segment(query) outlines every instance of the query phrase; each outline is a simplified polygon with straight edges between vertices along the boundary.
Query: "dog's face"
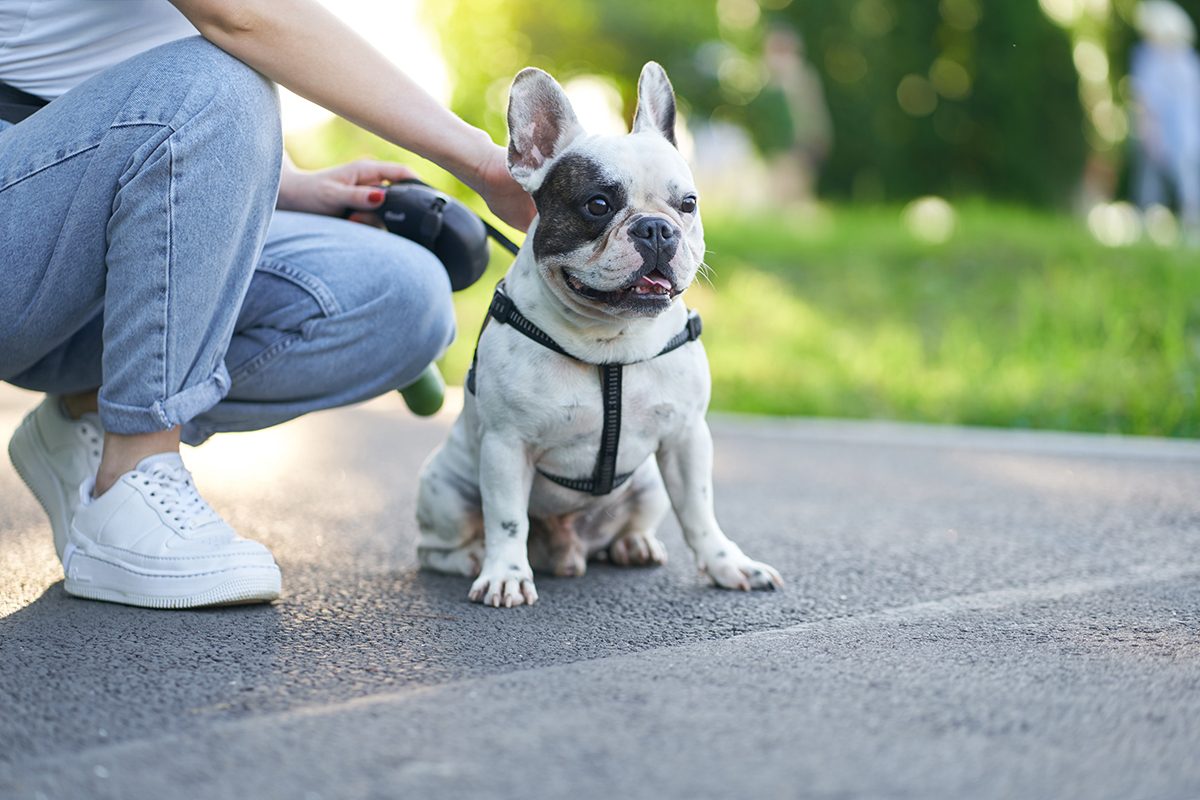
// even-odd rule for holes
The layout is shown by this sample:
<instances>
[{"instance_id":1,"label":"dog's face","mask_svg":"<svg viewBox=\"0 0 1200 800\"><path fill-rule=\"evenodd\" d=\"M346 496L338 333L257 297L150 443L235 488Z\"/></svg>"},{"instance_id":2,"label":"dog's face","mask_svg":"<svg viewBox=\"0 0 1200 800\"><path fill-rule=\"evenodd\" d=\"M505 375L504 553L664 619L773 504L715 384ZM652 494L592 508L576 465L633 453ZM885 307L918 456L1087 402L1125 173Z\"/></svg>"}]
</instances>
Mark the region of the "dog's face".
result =
<instances>
[{"instance_id":1,"label":"dog's face","mask_svg":"<svg viewBox=\"0 0 1200 800\"><path fill-rule=\"evenodd\" d=\"M509 102L509 167L513 177L532 194L540 214L532 242L533 254L543 280L566 306L589 316L645 317L660 314L690 285L703 258L704 246L697 194L691 172L674 143L675 103L673 91L663 69L651 61L641 72L633 132L623 136L589 136L583 132L561 87L547 74L535 69L524 69L514 81Z\"/></svg>"}]
</instances>

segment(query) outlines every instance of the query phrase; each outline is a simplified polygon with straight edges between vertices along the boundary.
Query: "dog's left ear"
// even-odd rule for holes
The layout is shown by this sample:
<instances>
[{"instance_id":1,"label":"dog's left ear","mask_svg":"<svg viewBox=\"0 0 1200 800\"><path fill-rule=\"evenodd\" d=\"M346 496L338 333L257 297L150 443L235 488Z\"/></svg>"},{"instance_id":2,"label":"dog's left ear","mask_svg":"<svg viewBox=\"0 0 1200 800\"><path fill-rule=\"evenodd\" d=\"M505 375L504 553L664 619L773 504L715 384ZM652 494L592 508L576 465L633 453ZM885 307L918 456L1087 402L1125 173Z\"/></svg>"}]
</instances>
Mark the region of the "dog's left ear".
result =
<instances>
[{"instance_id":1,"label":"dog's left ear","mask_svg":"<svg viewBox=\"0 0 1200 800\"><path fill-rule=\"evenodd\" d=\"M672 145L676 145L675 135L676 105L673 88L664 70L658 63L652 61L645 64L639 77L637 91L638 99L634 119L632 132L654 131L665 137Z\"/></svg>"},{"instance_id":2,"label":"dog's left ear","mask_svg":"<svg viewBox=\"0 0 1200 800\"><path fill-rule=\"evenodd\" d=\"M578 137L584 132L562 87L548 74L536 68L526 68L516 76L510 90L507 118L509 131L508 156L508 168L512 177L530 193L535 192L544 178L551 163Z\"/></svg>"}]
</instances>

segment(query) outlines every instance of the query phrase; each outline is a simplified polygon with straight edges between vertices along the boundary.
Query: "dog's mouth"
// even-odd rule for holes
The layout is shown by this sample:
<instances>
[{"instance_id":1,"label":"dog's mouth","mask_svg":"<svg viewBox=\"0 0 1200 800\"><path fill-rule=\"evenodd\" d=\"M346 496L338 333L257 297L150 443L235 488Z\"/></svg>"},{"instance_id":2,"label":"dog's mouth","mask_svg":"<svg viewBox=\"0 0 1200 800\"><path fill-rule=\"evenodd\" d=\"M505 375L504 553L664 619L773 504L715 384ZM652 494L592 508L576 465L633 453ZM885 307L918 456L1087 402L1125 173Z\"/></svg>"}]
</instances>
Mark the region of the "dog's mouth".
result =
<instances>
[{"instance_id":1,"label":"dog's mouth","mask_svg":"<svg viewBox=\"0 0 1200 800\"><path fill-rule=\"evenodd\" d=\"M640 275L624 287L608 291L596 289L586 284L578 278L564 270L563 274L567 286L577 294L588 299L614 305L633 303L648 305L668 302L680 293L673 285L672 281L656 268L648 273Z\"/></svg>"}]
</instances>

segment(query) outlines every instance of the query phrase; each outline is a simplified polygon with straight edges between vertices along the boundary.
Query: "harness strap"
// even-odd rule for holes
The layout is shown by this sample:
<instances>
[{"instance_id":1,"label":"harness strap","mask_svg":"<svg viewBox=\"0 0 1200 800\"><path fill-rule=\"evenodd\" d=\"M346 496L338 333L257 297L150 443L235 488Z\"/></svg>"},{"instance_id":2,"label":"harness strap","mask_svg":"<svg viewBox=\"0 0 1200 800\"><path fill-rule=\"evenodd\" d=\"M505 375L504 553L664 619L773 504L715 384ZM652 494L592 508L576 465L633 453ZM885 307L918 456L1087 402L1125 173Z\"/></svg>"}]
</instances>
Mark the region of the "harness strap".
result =
<instances>
[{"instance_id":1,"label":"harness strap","mask_svg":"<svg viewBox=\"0 0 1200 800\"><path fill-rule=\"evenodd\" d=\"M553 475L539 469L538 471L542 476L555 483L570 489L584 493L599 496L609 492L594 491L596 486L594 479L571 479ZM615 477L611 490L619 487L631 477L633 473L624 473Z\"/></svg>"},{"instance_id":2,"label":"harness strap","mask_svg":"<svg viewBox=\"0 0 1200 800\"><path fill-rule=\"evenodd\" d=\"M689 316L684 328L671 339L663 349L655 357L663 355L699 338L702 332L702 323L701 318L696 310L689 310Z\"/></svg>"},{"instance_id":3,"label":"harness strap","mask_svg":"<svg viewBox=\"0 0 1200 800\"><path fill-rule=\"evenodd\" d=\"M518 311L515 304L503 290L503 281L497 285L488 311L489 315L501 323L511 325L514 329L545 347L558 353L573 358L571 354L566 351L553 339Z\"/></svg>"},{"instance_id":4,"label":"harness strap","mask_svg":"<svg viewBox=\"0 0 1200 800\"><path fill-rule=\"evenodd\" d=\"M539 473L553 482L568 488L598 496L607 494L627 481L633 473L616 474L621 422L623 368L628 364L618 363L597 364L603 405L603 419L600 444L592 477L575 479L552 475L539 469ZM498 285L480 331L480 338L490 319L509 325L519 332L550 350L577 361L582 361L565 350L552 338L520 313L515 304L504 291L502 280ZM671 339L655 357L661 356L699 338L702 331L701 317L692 309L685 327ZM478 339L476 349L466 381L467 390L475 394L475 372L477 363Z\"/></svg>"},{"instance_id":5,"label":"harness strap","mask_svg":"<svg viewBox=\"0 0 1200 800\"><path fill-rule=\"evenodd\" d=\"M614 486L616 463L620 435L623 365L602 365L598 367L600 373L603 408L603 423L599 450L593 480L592 494L601 495L611 492Z\"/></svg>"}]
</instances>

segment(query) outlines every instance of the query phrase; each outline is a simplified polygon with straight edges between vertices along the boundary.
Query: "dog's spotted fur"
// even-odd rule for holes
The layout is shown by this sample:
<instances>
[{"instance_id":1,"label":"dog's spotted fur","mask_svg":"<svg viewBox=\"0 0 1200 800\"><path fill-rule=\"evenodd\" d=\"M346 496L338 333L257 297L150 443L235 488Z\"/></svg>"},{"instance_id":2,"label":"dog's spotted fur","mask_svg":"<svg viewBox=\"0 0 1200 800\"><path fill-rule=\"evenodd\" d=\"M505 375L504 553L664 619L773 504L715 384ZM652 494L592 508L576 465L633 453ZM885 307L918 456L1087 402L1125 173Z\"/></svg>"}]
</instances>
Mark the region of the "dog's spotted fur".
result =
<instances>
[{"instance_id":1,"label":"dog's spotted fur","mask_svg":"<svg viewBox=\"0 0 1200 800\"><path fill-rule=\"evenodd\" d=\"M659 65L650 63L640 77L634 130L627 136L589 136L582 131L561 87L547 74L529 68L516 76L509 101L509 171L534 197L540 214L506 278L507 291L521 312L580 361L554 353L504 325L488 325L480 339L475 386L449 436L423 467L418 504L419 556L422 566L476 577L468 597L497 608L536 602L533 568L564 576L583 575L589 558L603 556L620 565L661 565L667 555L654 530L672 506L698 565L719 587L771 589L783 583L774 568L748 558L721 530L712 511L712 442L704 417L710 389L707 361L698 341L654 359L688 318L680 295L693 280L705 249L699 212L683 201L696 194L690 171L674 146L675 102L669 81ZM626 363L617 473L633 476L609 495L595 497L559 486L539 473L582 478L592 473L603 415L595 363ZM649 219L666 238L652 240L636 227ZM610 209L603 215L590 213L588 200L602 195Z\"/></svg>"}]
</instances>

